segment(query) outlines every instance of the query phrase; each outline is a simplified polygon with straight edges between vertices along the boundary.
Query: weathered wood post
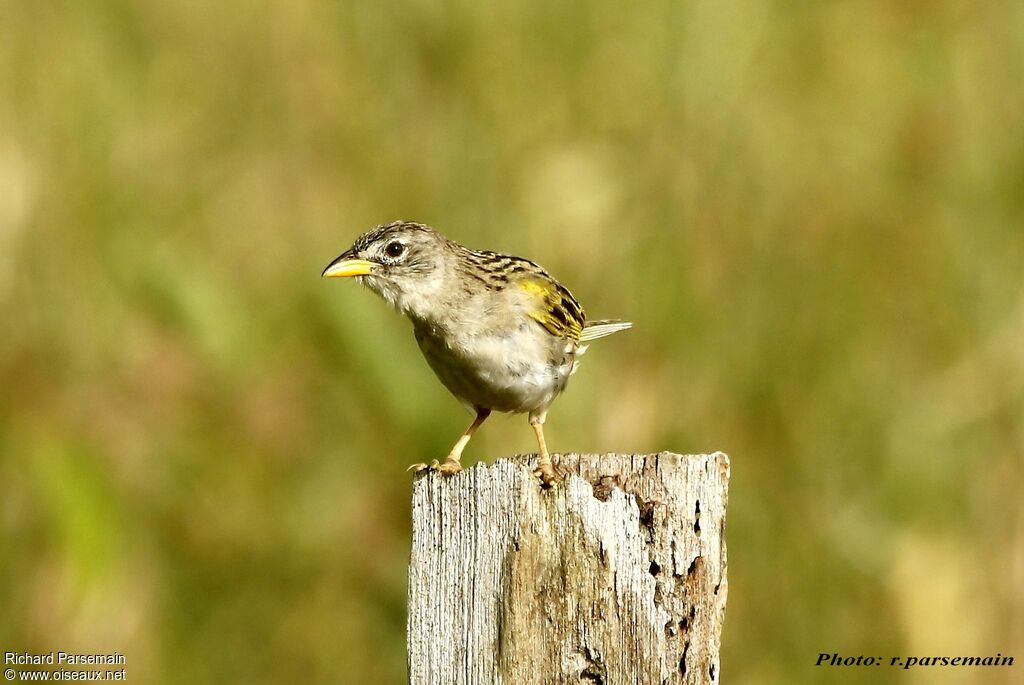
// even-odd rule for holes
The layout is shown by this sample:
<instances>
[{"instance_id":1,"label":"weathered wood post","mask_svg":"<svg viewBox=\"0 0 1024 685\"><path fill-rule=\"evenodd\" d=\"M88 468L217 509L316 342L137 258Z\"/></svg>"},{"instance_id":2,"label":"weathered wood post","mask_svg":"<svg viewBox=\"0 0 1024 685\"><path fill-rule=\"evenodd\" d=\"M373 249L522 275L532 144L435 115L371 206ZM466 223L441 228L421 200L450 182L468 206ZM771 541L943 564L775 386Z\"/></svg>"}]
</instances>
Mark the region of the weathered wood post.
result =
<instances>
[{"instance_id":1,"label":"weathered wood post","mask_svg":"<svg viewBox=\"0 0 1024 685\"><path fill-rule=\"evenodd\" d=\"M663 452L651 455L555 455L556 468L568 476L551 490L543 490L532 473L534 458L524 457L473 467L451 477L428 474L416 480L413 492L413 539L409 575L408 661L411 685L518 685L560 683L640 684L717 683L719 678L719 644L727 593L724 529L729 473L729 458L721 453L685 456Z\"/></svg>"}]
</instances>

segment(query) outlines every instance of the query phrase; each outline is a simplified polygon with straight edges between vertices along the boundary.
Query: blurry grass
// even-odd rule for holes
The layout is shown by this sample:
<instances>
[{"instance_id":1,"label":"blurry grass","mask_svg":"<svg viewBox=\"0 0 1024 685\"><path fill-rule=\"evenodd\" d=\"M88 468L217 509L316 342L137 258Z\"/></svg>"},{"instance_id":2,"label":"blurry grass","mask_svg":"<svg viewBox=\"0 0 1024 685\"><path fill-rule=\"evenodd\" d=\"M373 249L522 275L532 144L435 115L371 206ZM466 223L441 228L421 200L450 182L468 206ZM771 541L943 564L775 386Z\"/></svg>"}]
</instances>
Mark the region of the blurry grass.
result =
<instances>
[{"instance_id":1,"label":"blurry grass","mask_svg":"<svg viewBox=\"0 0 1024 685\"><path fill-rule=\"evenodd\" d=\"M423 365L405 322L364 291L318 280L320 268L366 227L398 217L426 220L466 244L528 255L557 273L595 315L634 319L631 337L596 346L549 418L556 450L729 451L734 460L729 532L731 574L723 669L731 682L830 682L835 675L809 667L821 650L854 654L1019 653L1024 645L1024 508L1020 501L1024 448L1024 87L1024 13L1015 3L650 2L627 11L610 3L373 4L139 2L7 3L0 6L0 301L7 327L0 339L0 643L13 650L119 650L138 682L274 682L403 681L408 464L442 454L467 419ZM470 461L532 449L523 417L492 419L469 448ZM931 682L932 675L882 671L871 682Z\"/></svg>"}]
</instances>

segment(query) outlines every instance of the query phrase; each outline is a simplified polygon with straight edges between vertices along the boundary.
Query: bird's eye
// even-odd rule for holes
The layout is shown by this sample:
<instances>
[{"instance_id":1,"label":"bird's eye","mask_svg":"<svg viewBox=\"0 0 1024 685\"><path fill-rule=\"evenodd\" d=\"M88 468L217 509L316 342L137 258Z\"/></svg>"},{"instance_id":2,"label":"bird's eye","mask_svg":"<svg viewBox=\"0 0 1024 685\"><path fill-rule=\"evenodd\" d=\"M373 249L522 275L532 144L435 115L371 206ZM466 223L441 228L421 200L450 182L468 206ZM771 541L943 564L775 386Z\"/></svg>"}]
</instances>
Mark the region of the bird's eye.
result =
<instances>
[{"instance_id":1,"label":"bird's eye","mask_svg":"<svg viewBox=\"0 0 1024 685\"><path fill-rule=\"evenodd\" d=\"M402 242L394 241L387 244L385 248L385 252L388 257L397 258L403 254L405 250L405 246Z\"/></svg>"}]
</instances>

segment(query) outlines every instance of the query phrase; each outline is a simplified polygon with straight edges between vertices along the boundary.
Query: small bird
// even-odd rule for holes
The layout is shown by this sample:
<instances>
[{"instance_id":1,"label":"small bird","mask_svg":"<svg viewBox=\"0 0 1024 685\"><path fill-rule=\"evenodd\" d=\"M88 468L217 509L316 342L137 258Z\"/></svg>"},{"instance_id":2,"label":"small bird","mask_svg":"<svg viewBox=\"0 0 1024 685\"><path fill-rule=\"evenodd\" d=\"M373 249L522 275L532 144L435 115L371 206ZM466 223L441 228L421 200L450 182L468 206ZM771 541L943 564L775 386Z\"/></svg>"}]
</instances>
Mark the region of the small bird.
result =
<instances>
[{"instance_id":1,"label":"small bird","mask_svg":"<svg viewBox=\"0 0 1024 685\"><path fill-rule=\"evenodd\" d=\"M410 470L432 470L451 475L461 470L461 455L468 441L492 411L528 414L540 449L538 475L547 487L555 481L555 474L542 430L550 404L564 390L588 342L631 327L631 323L616 320L586 321L583 309L571 293L536 263L520 257L466 248L423 224L396 220L366 232L322 271L322 278L356 278L410 319L418 346L438 378L455 397L474 412L476 417L442 462L411 465Z\"/></svg>"}]
</instances>

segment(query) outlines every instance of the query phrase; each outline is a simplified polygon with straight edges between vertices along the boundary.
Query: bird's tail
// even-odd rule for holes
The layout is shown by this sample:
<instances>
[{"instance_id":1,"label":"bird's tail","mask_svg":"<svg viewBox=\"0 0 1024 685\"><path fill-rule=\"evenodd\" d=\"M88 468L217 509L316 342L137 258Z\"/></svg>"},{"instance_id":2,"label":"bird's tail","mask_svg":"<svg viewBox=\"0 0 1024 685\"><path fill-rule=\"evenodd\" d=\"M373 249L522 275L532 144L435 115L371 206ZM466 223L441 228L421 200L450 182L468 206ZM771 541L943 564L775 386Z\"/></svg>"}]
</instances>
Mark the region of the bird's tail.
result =
<instances>
[{"instance_id":1,"label":"bird's tail","mask_svg":"<svg viewBox=\"0 0 1024 685\"><path fill-rule=\"evenodd\" d=\"M600 321L587 322L584 327L580 336L580 342L595 340L632 327L632 323L619 320L598 320Z\"/></svg>"}]
</instances>

